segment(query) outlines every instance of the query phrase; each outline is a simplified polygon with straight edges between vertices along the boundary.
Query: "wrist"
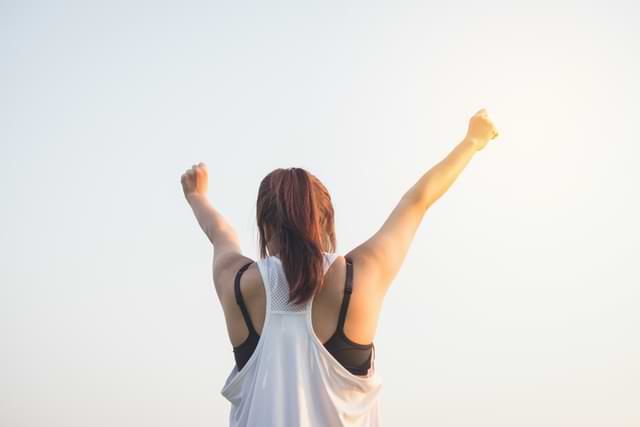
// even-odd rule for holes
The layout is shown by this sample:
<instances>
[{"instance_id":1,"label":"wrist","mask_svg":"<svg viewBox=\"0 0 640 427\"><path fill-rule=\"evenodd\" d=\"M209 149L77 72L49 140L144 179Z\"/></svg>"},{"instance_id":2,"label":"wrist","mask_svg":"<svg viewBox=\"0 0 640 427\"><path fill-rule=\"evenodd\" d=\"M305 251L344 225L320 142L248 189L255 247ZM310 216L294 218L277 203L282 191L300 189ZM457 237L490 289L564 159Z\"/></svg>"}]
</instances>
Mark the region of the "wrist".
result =
<instances>
[{"instance_id":1,"label":"wrist","mask_svg":"<svg viewBox=\"0 0 640 427\"><path fill-rule=\"evenodd\" d=\"M463 139L462 144L465 145L470 146L474 151L478 151L481 145L481 141L476 138L472 138L472 137L467 136Z\"/></svg>"},{"instance_id":2,"label":"wrist","mask_svg":"<svg viewBox=\"0 0 640 427\"><path fill-rule=\"evenodd\" d=\"M186 198L189 204L191 204L194 202L198 202L207 201L207 196L204 194L196 192L192 192L188 194L187 193Z\"/></svg>"}]
</instances>

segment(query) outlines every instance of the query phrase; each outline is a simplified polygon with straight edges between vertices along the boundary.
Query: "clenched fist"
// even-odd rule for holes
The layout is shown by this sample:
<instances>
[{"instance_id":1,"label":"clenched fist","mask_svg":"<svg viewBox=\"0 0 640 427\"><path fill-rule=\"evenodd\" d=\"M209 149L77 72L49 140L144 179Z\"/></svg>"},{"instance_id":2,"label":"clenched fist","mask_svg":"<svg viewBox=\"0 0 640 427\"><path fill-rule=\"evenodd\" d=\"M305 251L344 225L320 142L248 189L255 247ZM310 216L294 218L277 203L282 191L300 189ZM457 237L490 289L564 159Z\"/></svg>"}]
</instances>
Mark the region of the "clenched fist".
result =
<instances>
[{"instance_id":1,"label":"clenched fist","mask_svg":"<svg viewBox=\"0 0 640 427\"><path fill-rule=\"evenodd\" d=\"M468 127L466 138L473 142L478 151L485 147L488 141L496 138L499 134L495 126L489 118L485 109L483 108L471 117Z\"/></svg>"},{"instance_id":2,"label":"clenched fist","mask_svg":"<svg viewBox=\"0 0 640 427\"><path fill-rule=\"evenodd\" d=\"M201 162L196 165L194 164L191 169L187 169L181 177L181 182L185 197L188 201L191 196L207 196L208 184L208 173L207 166Z\"/></svg>"}]
</instances>

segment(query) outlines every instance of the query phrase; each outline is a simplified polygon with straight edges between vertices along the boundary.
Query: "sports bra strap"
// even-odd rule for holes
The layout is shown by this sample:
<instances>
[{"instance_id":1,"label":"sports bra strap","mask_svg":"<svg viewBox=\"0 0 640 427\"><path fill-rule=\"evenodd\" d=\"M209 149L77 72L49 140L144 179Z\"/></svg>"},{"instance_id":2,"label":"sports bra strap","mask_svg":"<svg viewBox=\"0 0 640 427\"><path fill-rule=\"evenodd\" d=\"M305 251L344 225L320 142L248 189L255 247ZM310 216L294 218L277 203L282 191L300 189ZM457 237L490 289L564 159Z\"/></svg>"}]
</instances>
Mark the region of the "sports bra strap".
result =
<instances>
[{"instance_id":1,"label":"sports bra strap","mask_svg":"<svg viewBox=\"0 0 640 427\"><path fill-rule=\"evenodd\" d=\"M252 323L247 309L242 296L240 289L240 279L245 270L254 262L249 262L242 266L236 274L235 279L234 288L236 301L240 308L242 312L243 317L248 328L250 334L253 333L257 335L257 333Z\"/></svg>"},{"instance_id":2,"label":"sports bra strap","mask_svg":"<svg viewBox=\"0 0 640 427\"><path fill-rule=\"evenodd\" d=\"M337 329L344 334L344 324L346 319L346 315L351 293L352 293L353 267L352 260L348 257L345 256L346 266L346 281L344 295L340 311Z\"/></svg>"}]
</instances>

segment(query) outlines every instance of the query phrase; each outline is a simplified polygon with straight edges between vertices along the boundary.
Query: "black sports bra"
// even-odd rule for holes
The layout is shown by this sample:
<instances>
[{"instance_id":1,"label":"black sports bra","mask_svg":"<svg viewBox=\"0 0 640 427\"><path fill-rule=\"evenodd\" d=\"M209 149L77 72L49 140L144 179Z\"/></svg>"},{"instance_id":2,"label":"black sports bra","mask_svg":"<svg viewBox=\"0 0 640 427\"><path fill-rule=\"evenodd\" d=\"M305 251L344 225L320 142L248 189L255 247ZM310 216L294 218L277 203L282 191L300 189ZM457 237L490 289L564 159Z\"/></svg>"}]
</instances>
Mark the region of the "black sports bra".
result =
<instances>
[{"instance_id":1,"label":"black sports bra","mask_svg":"<svg viewBox=\"0 0 640 427\"><path fill-rule=\"evenodd\" d=\"M342 366L355 375L366 375L371 365L371 357L374 350L374 343L365 344L355 343L344 334L344 324L351 293L352 293L353 271L353 263L349 257L345 257L347 270L344 295L340 310L340 314L336 331L324 344L326 348ZM242 369L253 353L260 337L254 328L240 290L240 277L253 262L249 262L240 268L235 277L234 289L236 301L240 307L245 322L249 331L248 337L242 344L232 347L238 371Z\"/></svg>"}]
</instances>

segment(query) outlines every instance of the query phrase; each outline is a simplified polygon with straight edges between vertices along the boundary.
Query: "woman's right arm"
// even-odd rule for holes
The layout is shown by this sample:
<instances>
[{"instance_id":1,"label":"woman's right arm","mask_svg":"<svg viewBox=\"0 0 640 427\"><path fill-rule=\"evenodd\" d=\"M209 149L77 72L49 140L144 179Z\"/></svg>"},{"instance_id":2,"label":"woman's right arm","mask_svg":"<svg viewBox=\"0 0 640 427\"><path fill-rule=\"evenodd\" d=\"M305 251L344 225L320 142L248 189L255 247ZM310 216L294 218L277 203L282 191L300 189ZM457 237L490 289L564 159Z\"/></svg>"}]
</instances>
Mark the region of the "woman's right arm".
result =
<instances>
[{"instance_id":1,"label":"woman's right arm","mask_svg":"<svg viewBox=\"0 0 640 427\"><path fill-rule=\"evenodd\" d=\"M484 148L488 141L497 137L498 133L495 127L488 117L486 110L481 108L470 120L466 136L448 155L445 159L437 164L421 177L419 181L404 195L416 198L419 203L423 203L425 210L445 193L461 172L476 152Z\"/></svg>"},{"instance_id":2,"label":"woman's right arm","mask_svg":"<svg viewBox=\"0 0 640 427\"><path fill-rule=\"evenodd\" d=\"M486 111L482 108L470 120L466 136L446 157L423 175L402 197L380 229L369 239L345 255L351 257L368 283L384 295L399 270L411 243L427 209L447 191L476 152L482 149L488 141L498 136L497 130L488 117Z\"/></svg>"},{"instance_id":3,"label":"woman's right arm","mask_svg":"<svg viewBox=\"0 0 640 427\"><path fill-rule=\"evenodd\" d=\"M446 192L469 162L477 150L475 141L466 136L445 158L426 172L421 177L403 196L403 198L410 198L425 211Z\"/></svg>"}]
</instances>

